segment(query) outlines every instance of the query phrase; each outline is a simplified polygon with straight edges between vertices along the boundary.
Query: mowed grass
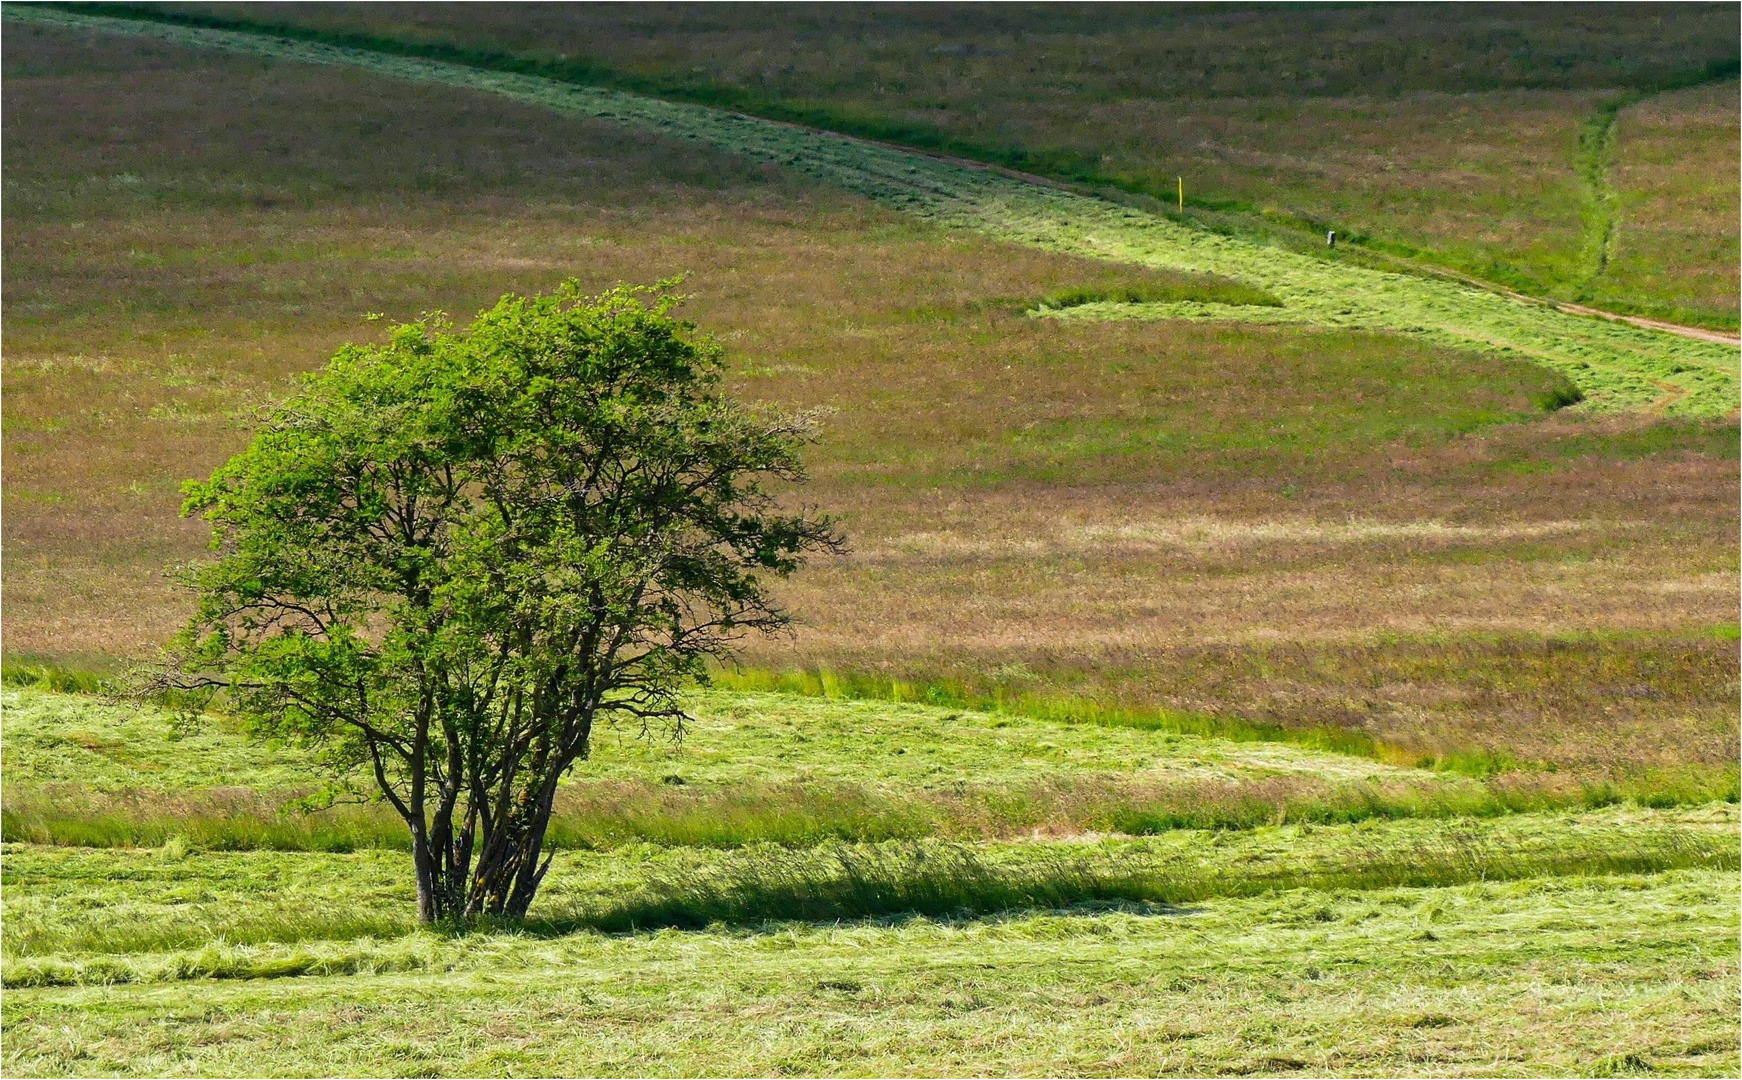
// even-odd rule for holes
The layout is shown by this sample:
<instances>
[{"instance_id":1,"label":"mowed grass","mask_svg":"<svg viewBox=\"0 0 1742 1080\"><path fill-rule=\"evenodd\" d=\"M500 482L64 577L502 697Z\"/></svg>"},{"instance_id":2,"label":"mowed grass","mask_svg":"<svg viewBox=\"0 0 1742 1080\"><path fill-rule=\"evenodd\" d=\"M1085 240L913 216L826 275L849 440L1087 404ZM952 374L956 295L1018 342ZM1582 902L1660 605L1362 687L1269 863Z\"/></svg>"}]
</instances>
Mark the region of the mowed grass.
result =
<instances>
[{"instance_id":1,"label":"mowed grass","mask_svg":"<svg viewBox=\"0 0 1742 1080\"><path fill-rule=\"evenodd\" d=\"M527 929L449 937L414 930L403 855L74 851L6 845L5 1059L9 1074L220 1074L243 1071L618 1073L1227 1072L1476 1075L1657 1070L1708 1076L1735 1069L1736 915L1734 812L1650 818L1518 819L1493 828L1290 827L1234 836L979 849L880 847L710 855L676 848L561 857Z\"/></svg>"},{"instance_id":2,"label":"mowed grass","mask_svg":"<svg viewBox=\"0 0 1742 1080\"><path fill-rule=\"evenodd\" d=\"M1370 333L1198 323L1062 323L1019 314L1042 297L1080 288L1188 288L1202 279L1150 273L940 231L857 198L685 141L664 141L470 92L17 25L8 32L6 386L7 653L99 665L152 650L184 611L159 570L201 552L202 530L175 518L176 486L241 446L252 417L340 343L375 333L362 314L476 309L507 289L538 290L571 272L599 285L690 269L691 315L728 345L740 394L836 409L808 496L844 516L854 554L804 572L785 593L802 622L797 643L760 646L752 664L1012 686L1149 710L1161 706L1312 729L1333 723L1429 758L1478 753L1612 775L1734 761L1735 423L1545 415L1566 385L1543 369Z\"/></svg>"},{"instance_id":3,"label":"mowed grass","mask_svg":"<svg viewBox=\"0 0 1742 1080\"><path fill-rule=\"evenodd\" d=\"M218 4L178 4L166 10L434 55L458 57L713 104L958 154L1149 197L1171 207L1182 176L1190 214L1198 220L1320 246L1329 227L1363 250L1448 266L1539 295L1575 298L1581 291L1591 198L1579 167L1581 131L1594 117L1631 98L1672 91L1641 110L1679 109L1675 87L1735 71L1736 52L1723 7L1692 4L1649 14L1592 9L1571 20L1528 9L1225 9L1155 8L988 12L949 6L869 11L717 9L491 11L450 9L312 8L255 12ZM1682 155L1628 154L1632 200L1643 215L1704 241L1633 254L1655 270L1613 273L1599 295L1608 305L1734 328L1735 198L1737 123L1729 109L1704 115L1703 149L1684 145Z\"/></svg>"},{"instance_id":4,"label":"mowed grass","mask_svg":"<svg viewBox=\"0 0 1742 1080\"><path fill-rule=\"evenodd\" d=\"M679 732L602 730L588 762L561 791L549 842L564 849L609 850L642 843L729 848L771 843L799 847L830 841L980 840L1110 833L1149 835L1184 829L1245 829L1292 822L1330 824L1382 819L1487 817L1624 804L1664 807L1737 799L1735 770L1684 768L1613 784L1474 760L1475 769L1413 768L1278 741L1287 731L1186 734L1187 716L1120 714L1079 721L1037 718L1022 707L965 709L890 702L698 691L687 700L693 719ZM253 743L220 716L190 730L159 710L25 688L4 691L6 790L1 808L5 839L67 846L150 847L173 844L218 850L347 851L408 846L404 826L385 806L365 801L366 788L325 794L318 760L301 748Z\"/></svg>"},{"instance_id":5,"label":"mowed grass","mask_svg":"<svg viewBox=\"0 0 1742 1080\"><path fill-rule=\"evenodd\" d=\"M510 925L479 924L474 931L551 938L592 930L609 933L661 928L703 929L913 915L953 917L1112 902L1170 907L1303 889L1319 892L1448 887L1476 882L1737 869L1735 807L1717 804L1683 811L1600 811L1565 820L1532 814L1484 823L1402 822L1264 827L1239 833L1178 832L1151 838L1099 838L1070 843L954 844L933 842L829 843L798 849L761 846L726 852L679 846L629 845L605 854L562 854L528 920ZM158 849L97 851L13 843L6 864L7 986L33 986L182 981L206 977L271 978L312 972L274 970L274 962L292 962L283 946L358 942L363 949L420 933L403 853L203 852L178 843ZM229 970L201 966L200 952L210 946L279 946L258 957L232 953Z\"/></svg>"},{"instance_id":6,"label":"mowed grass","mask_svg":"<svg viewBox=\"0 0 1742 1080\"><path fill-rule=\"evenodd\" d=\"M1568 414L1556 374L1397 336L1320 327L1036 320L1021 312L1067 290L1228 290L1219 279L1126 268L948 230L691 140L649 138L477 93L7 23L5 527L9 681L4 697L5 845L0 851L0 1061L8 1075L314 1073L772 1074L795 1073L1734 1074L1737 929L1735 423ZM692 316L727 343L737 393L838 410L806 496L842 514L855 552L788 585L800 636L760 647L725 683L816 694L707 692L684 742L607 732L560 800L557 865L527 925L421 932L397 826L376 807L285 808L310 786L297 748L250 745L221 719L175 741L162 714L51 691L89 683L33 660L111 671L162 638L184 609L158 571L200 553L201 530L174 519L175 485L241 446L255 415L341 342L377 332L361 315L474 310L507 289L540 290L570 272L600 285L689 269Z\"/></svg>"},{"instance_id":7,"label":"mowed grass","mask_svg":"<svg viewBox=\"0 0 1742 1080\"><path fill-rule=\"evenodd\" d=\"M507 939L473 947L497 965L396 973L385 956L375 977L321 975L285 980L9 991L5 1001L7 1070L21 1076L101 1073L210 1075L257 1071L663 1075L783 1072L832 1075L945 1071L967 1075L1145 1073L1489 1075L1670 1073L1719 1076L1734 1071L1734 963L1715 945L1734 934L1729 876L1687 873L1656 878L1407 890L1330 898L1302 911L1295 896L1210 903L1183 917L1122 912L1043 914L982 922L803 926L763 932L568 938L559 943ZM442 943L416 939L393 951L404 966L446 962Z\"/></svg>"},{"instance_id":8,"label":"mowed grass","mask_svg":"<svg viewBox=\"0 0 1742 1080\"><path fill-rule=\"evenodd\" d=\"M564 795L554 867L527 922L434 933L418 928L406 854L387 843L333 851L222 850L251 811L274 805L269 791L250 807L227 782L283 783L303 769L297 750L246 742L215 717L206 731L173 733L166 714L33 688L5 691L6 831L0 855L0 1010L8 1074L210 1075L249 1071L609 1073L1219 1072L1427 1074L1662 1069L1718 1076L1735 1065L1737 808L1732 800L1675 808L1459 808L1474 782L1293 747L902 704L708 691L692 699L696 718L682 743L605 734ZM1174 822L1150 837L1085 833L1061 816L1010 833L787 835L780 844L645 826L682 818L678 802L641 806L643 829L588 848L585 827L609 824L610 803L593 797L641 781L697 802L719 830L734 823L711 798L772 783L824 794L848 784L883 793L885 807L937 806L979 784L993 818L1038 788L1099 780L1110 803L1141 811L1141 785L1174 779L1201 805L1275 794L1279 783L1359 784L1371 797L1412 782L1428 820L1397 814ZM150 808L153 797L215 796L149 847L119 833L21 843L12 801L35 788L71 818L83 792ZM762 810L794 819L822 804L789 801ZM724 1035L693 1031L703 1016Z\"/></svg>"}]
</instances>

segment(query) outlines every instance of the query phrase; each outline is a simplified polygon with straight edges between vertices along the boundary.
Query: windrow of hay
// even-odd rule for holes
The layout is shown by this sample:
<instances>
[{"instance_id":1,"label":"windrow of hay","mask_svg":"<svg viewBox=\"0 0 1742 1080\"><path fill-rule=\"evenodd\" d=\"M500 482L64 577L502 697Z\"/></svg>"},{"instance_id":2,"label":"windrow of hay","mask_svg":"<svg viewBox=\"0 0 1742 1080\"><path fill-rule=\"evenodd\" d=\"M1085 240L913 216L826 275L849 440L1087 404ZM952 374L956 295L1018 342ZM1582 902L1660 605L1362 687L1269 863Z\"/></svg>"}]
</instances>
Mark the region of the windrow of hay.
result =
<instances>
[{"instance_id":1,"label":"windrow of hay","mask_svg":"<svg viewBox=\"0 0 1742 1080\"><path fill-rule=\"evenodd\" d=\"M1360 832L1322 836L1267 852L1098 843L977 848L938 841L824 845L799 851L766 845L712 856L666 859L640 870L622 887L557 888L550 903L524 923L446 928L481 934L486 953L495 934L532 938L636 931L911 917L963 919L1009 912L1117 907L1150 914L1190 914L1189 904L1304 891L1308 895L1403 889L1437 889L1477 882L1657 874L1680 870L1735 871L1739 862L1732 829L1691 825L1640 826L1612 823L1543 828L1532 836L1445 826L1399 835ZM460 960L401 911L227 910L215 905L182 906L172 918L70 925L25 914L7 934L4 986L20 987L332 974L379 974Z\"/></svg>"}]
</instances>

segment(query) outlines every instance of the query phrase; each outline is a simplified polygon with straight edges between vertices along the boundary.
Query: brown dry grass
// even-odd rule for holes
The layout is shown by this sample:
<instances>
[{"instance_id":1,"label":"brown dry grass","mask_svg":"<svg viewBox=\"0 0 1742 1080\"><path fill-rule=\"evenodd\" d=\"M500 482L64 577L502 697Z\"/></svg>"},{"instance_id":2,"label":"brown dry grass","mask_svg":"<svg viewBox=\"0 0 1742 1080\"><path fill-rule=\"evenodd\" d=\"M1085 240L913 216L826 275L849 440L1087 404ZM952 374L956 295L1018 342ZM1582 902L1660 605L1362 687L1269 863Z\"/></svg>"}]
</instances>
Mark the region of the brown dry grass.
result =
<instances>
[{"instance_id":1,"label":"brown dry grass","mask_svg":"<svg viewBox=\"0 0 1742 1080\"><path fill-rule=\"evenodd\" d=\"M1734 761L1736 649L1708 629L1734 623L1737 598L1735 427L1540 418L1532 399L1555 385L1540 369L1366 335L1208 325L1029 321L1012 304L1107 272L1075 260L940 234L741 162L455 91L17 28L6 35L5 624L7 653L91 660L147 652L185 610L157 573L166 562L198 555L203 530L175 518L175 487L242 445L250 416L345 340L371 335L364 312L472 311L506 290L542 290L569 273L595 285L691 270L691 315L728 344L741 393L838 409L807 497L841 511L856 553L801 575L786 592L805 624L796 645L758 646L753 660L1055 682L1106 697L1367 728L1391 743L1435 751L1476 747L1590 767Z\"/></svg>"},{"instance_id":2,"label":"brown dry grass","mask_svg":"<svg viewBox=\"0 0 1742 1080\"><path fill-rule=\"evenodd\" d=\"M1735 466L1721 447L1620 461L1595 455L1554 462L1556 441L1590 439L1592 424L1571 419L1503 428L1385 460L1265 483L1248 475L1076 488L1013 484L994 491L944 490L861 516L854 556L796 579L789 599L807 619L796 646L803 660L987 684L1005 670L1014 689L1030 689L1033 674L1098 696L1303 724L1359 727L1386 743L1434 754L1469 748L1584 766L1621 760L1660 768L1691 760L1720 766L1736 758L1734 639L1708 631L1735 623Z\"/></svg>"}]
</instances>

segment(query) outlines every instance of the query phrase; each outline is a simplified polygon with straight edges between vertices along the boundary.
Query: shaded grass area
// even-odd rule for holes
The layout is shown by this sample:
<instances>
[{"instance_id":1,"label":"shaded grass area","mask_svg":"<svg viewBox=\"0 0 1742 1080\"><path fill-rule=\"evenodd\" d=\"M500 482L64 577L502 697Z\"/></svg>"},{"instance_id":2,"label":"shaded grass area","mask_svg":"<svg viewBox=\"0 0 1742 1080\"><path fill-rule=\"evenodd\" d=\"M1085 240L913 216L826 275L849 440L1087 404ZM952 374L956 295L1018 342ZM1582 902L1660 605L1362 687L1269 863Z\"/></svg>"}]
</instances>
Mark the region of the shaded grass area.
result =
<instances>
[{"instance_id":1,"label":"shaded grass area","mask_svg":"<svg viewBox=\"0 0 1742 1080\"><path fill-rule=\"evenodd\" d=\"M507 67L517 71L660 93L690 92L699 101L738 106L757 101L754 83L781 85L780 98L800 87L834 96L960 91L964 68L1000 80L993 93L1033 95L1065 76L1090 100L1144 97L1338 96L1352 94L1628 87L1642 92L1684 86L1735 66L1736 49L1712 33L1724 27L1722 4L1696 4L1647 24L1628 13L1598 13L1574 23L1542 11L1491 6L1452 12L1313 10L1290 18L1251 4L1219 14L1187 9L984 9L958 4L933 5L929 10L838 12L782 3L761 11L723 11L676 3L646 12L541 11L506 13L431 10L391 14L359 5L314 10L215 3L136 4L68 3L54 6L213 27L252 27L286 36ZM773 46L789 53L787 66L757 77L745 66L760 48ZM631 65L615 69L584 53L587 46L614 50ZM910 81L887 85L872 63L901 64ZM707 79L723 68L740 85L711 87ZM808 47L823 41L850 52L817 56ZM1153 63L1157 41L1172 63ZM677 70L686 60L714 66ZM583 55L552 55L579 45ZM831 65L832 78L814 65Z\"/></svg>"},{"instance_id":2,"label":"shaded grass area","mask_svg":"<svg viewBox=\"0 0 1742 1080\"><path fill-rule=\"evenodd\" d=\"M1094 303L1164 303L1187 302L1280 307L1283 303L1270 293L1227 279L1206 278L1178 283L1154 283L1141 281L1126 283L1075 286L1048 294L1039 301L1039 308L1062 309Z\"/></svg>"},{"instance_id":3,"label":"shaded grass area","mask_svg":"<svg viewBox=\"0 0 1742 1080\"><path fill-rule=\"evenodd\" d=\"M907 913L956 917L1000 911L1118 902L1179 906L1211 899L1301 889L1320 891L1443 886L1550 876L1649 873L1688 868L1727 870L1739 865L1734 837L1630 834L1560 847L1545 844L1529 852L1488 850L1464 837L1430 840L1403 851L1361 850L1332 865L1255 868L1144 867L1141 859L1097 858L1055 849L996 866L968 848L828 848L801 853L758 852L729 864L686 874L651 878L641 895L597 914L548 923L555 930L585 927L614 931L673 926L700 928L717 923L754 924L769 921L823 921Z\"/></svg>"}]
</instances>

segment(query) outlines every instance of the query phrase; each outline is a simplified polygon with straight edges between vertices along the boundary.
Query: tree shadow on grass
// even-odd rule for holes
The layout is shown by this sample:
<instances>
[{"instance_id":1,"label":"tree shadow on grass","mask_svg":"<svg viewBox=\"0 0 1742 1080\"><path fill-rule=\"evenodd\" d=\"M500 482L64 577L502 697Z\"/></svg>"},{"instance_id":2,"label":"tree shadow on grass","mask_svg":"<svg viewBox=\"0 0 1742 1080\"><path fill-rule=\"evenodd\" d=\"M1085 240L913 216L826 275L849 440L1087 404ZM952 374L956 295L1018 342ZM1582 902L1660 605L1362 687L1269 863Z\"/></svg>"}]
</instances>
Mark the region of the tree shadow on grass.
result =
<instances>
[{"instance_id":1,"label":"tree shadow on grass","mask_svg":"<svg viewBox=\"0 0 1742 1080\"><path fill-rule=\"evenodd\" d=\"M828 845L804 849L748 849L720 862L659 875L625 896L519 922L513 930L540 937L587 931L610 933L791 923L827 924L920 917L951 922L1038 911L1092 914L1114 909L1160 915L1187 914L1206 899L1254 896L1296 889L1321 890L1438 887L1528 878L1653 873L1686 868L1737 869L1739 856L1730 837L1664 829L1657 832L1571 838L1532 849L1493 846L1451 833L1394 850L1352 850L1329 862L1291 860L1237 867L1209 867L1183 858L1160 864L1061 851L1027 852L1006 862L994 861L967 847L945 844Z\"/></svg>"},{"instance_id":2,"label":"tree shadow on grass","mask_svg":"<svg viewBox=\"0 0 1742 1080\"><path fill-rule=\"evenodd\" d=\"M839 845L798 849L773 848L742 852L721 862L654 877L634 893L604 903L528 919L516 927L523 933L553 936L587 930L608 933L792 923L828 924L918 918L949 921L974 920L1019 912L1050 911L1089 915L1112 910L1177 915L1180 906L1158 893L1150 876L1060 853L1025 859L1018 865L999 865L964 846L941 844Z\"/></svg>"}]
</instances>

